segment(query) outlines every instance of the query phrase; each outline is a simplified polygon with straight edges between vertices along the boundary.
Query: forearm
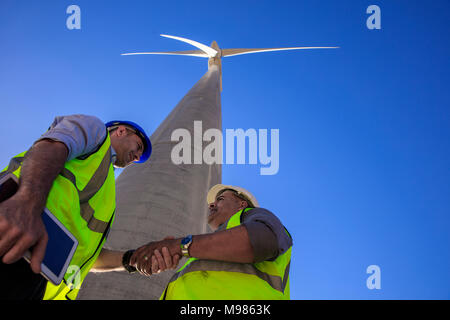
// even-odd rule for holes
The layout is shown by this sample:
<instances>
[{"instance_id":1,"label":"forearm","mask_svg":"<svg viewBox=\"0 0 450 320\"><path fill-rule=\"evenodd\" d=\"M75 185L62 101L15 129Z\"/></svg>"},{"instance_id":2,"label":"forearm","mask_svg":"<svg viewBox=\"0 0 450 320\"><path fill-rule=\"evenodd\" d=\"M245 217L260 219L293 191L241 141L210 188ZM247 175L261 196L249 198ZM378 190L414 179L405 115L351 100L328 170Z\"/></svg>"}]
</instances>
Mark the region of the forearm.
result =
<instances>
[{"instance_id":1,"label":"forearm","mask_svg":"<svg viewBox=\"0 0 450 320\"><path fill-rule=\"evenodd\" d=\"M191 257L202 259L243 263L250 263L254 262L254 255L246 227L244 226L237 227L213 233L201 235L194 235L193 240L189 248L189 253ZM182 238L177 239L168 239L155 242L151 242L137 249L130 260L130 264L134 265L138 264L138 268L145 268L145 264L141 261L148 260L155 254L155 250L161 251L166 246L172 256L177 255L182 256L181 245Z\"/></svg>"},{"instance_id":2,"label":"forearm","mask_svg":"<svg viewBox=\"0 0 450 320\"><path fill-rule=\"evenodd\" d=\"M120 251L116 251L103 248L98 257L91 270L91 271L96 272L100 272L121 271L125 271L125 270L122 264L122 259L124 252Z\"/></svg>"},{"instance_id":3,"label":"forearm","mask_svg":"<svg viewBox=\"0 0 450 320\"><path fill-rule=\"evenodd\" d=\"M238 226L238 227L213 233L201 235L196 235L193 237L193 241L189 249L190 256L201 259L224 261L243 263L252 263L254 259L253 249L250 242L247 230L245 226Z\"/></svg>"},{"instance_id":4,"label":"forearm","mask_svg":"<svg viewBox=\"0 0 450 320\"><path fill-rule=\"evenodd\" d=\"M42 140L35 144L26 155L21 170L20 185L18 193L21 193L31 195L36 205L44 207L50 190L54 181L64 166L67 157L68 151L66 147L63 143L49 140Z\"/></svg>"}]
</instances>

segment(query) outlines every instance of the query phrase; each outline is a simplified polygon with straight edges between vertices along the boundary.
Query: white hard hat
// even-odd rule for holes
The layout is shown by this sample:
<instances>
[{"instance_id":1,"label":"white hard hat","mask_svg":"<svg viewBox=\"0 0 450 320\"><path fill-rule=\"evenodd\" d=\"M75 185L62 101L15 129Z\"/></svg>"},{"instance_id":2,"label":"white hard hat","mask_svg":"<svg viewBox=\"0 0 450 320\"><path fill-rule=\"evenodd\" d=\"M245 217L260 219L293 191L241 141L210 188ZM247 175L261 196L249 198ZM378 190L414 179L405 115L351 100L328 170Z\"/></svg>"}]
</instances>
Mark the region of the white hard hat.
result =
<instances>
[{"instance_id":1,"label":"white hard hat","mask_svg":"<svg viewBox=\"0 0 450 320\"><path fill-rule=\"evenodd\" d=\"M258 201L256 199L250 192L243 188L235 186L219 184L214 185L209 191L207 195L207 203L209 204L215 202L217 194L221 191L226 189L230 189L235 190L237 193L248 201L250 206L255 207L259 207Z\"/></svg>"}]
</instances>

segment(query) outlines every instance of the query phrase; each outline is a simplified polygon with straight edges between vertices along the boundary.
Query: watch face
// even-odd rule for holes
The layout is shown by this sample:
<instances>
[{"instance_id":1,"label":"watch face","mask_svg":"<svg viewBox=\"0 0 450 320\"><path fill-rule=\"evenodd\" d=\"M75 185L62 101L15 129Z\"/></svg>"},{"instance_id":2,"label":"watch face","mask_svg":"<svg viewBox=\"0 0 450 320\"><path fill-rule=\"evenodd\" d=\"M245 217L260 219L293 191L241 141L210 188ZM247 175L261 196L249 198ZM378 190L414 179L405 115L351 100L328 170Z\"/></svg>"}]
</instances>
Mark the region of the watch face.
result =
<instances>
[{"instance_id":1,"label":"watch face","mask_svg":"<svg viewBox=\"0 0 450 320\"><path fill-rule=\"evenodd\" d=\"M181 244L184 245L185 245L192 241L192 235L190 235L182 239Z\"/></svg>"}]
</instances>

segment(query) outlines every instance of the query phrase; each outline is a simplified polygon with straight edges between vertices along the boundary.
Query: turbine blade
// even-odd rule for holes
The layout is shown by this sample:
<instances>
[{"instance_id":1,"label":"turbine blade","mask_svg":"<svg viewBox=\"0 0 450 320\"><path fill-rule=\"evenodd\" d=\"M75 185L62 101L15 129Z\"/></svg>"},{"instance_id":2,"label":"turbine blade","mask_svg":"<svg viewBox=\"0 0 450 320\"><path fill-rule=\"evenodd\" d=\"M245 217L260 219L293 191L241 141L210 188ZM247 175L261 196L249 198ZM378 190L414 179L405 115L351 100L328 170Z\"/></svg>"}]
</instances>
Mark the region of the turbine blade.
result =
<instances>
[{"instance_id":1,"label":"turbine blade","mask_svg":"<svg viewBox=\"0 0 450 320\"><path fill-rule=\"evenodd\" d=\"M180 55L191 56L208 58L209 57L207 54L200 50L190 50L186 51L181 51L161 52L144 52L128 53L124 53L120 55L144 55L148 54L165 55Z\"/></svg>"},{"instance_id":2,"label":"turbine blade","mask_svg":"<svg viewBox=\"0 0 450 320\"><path fill-rule=\"evenodd\" d=\"M189 44L198 48L204 52L210 57L214 57L217 55L218 51L210 47L195 41L188 39L180 37L162 34L161 35L161 36L174 39L177 40L188 43Z\"/></svg>"},{"instance_id":3,"label":"turbine blade","mask_svg":"<svg viewBox=\"0 0 450 320\"><path fill-rule=\"evenodd\" d=\"M222 49L222 56L225 57L234 56L238 55L254 53L267 52L276 51L293 50L314 49L325 49L340 48L338 47L287 47L283 48L266 48L244 49Z\"/></svg>"}]
</instances>

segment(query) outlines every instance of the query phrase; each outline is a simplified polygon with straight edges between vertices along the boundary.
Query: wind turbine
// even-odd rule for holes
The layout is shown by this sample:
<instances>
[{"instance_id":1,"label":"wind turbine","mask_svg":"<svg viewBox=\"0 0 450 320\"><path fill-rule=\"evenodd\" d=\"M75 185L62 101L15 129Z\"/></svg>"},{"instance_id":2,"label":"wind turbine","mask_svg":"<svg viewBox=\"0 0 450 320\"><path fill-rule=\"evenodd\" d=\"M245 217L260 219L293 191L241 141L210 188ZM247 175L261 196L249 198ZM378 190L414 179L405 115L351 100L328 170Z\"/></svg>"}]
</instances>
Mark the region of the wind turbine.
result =
<instances>
[{"instance_id":1,"label":"wind turbine","mask_svg":"<svg viewBox=\"0 0 450 320\"><path fill-rule=\"evenodd\" d=\"M121 55L145 55L149 54L160 55L174 55L191 56L204 58L208 58L208 68L214 65L217 65L219 69L220 81L220 89L222 92L222 70L221 59L224 57L229 57L239 55L256 53L291 50L320 49L329 49L340 48L338 47L292 47L270 48L245 48L225 49L221 49L218 45L216 41L213 41L210 46L200 43L196 41L181 37L163 34L160 36L181 41L189 44L201 50L199 50L157 52L146 52L124 53Z\"/></svg>"},{"instance_id":2,"label":"wind turbine","mask_svg":"<svg viewBox=\"0 0 450 320\"><path fill-rule=\"evenodd\" d=\"M208 58L208 70L180 101L165 119L151 135L152 153L150 160L145 163L131 165L124 169L116 180L117 198L116 217L105 245L107 248L126 251L152 241L160 240L169 235L180 237L190 234L201 234L207 232L206 218L208 213L206 201L206 194L213 185L221 182L222 167L220 163L195 163L195 154L203 151L203 133L198 137L193 124L197 121L201 121L203 132L213 128L222 131L221 103L221 58L244 54L274 51L308 49L331 48L336 47L305 47L242 49L220 49L215 41L209 46L184 38L166 35L161 35L191 44L200 50L161 52L126 53L122 55L157 54L182 55ZM79 299L158 299L174 272L166 272L148 277L137 275L130 276L124 272L100 273L89 273L78 296ZM175 164L170 157L178 141L172 140L174 131L180 128L187 130L193 139L199 139L200 149L194 141L189 153L194 156L194 164Z\"/></svg>"}]
</instances>

